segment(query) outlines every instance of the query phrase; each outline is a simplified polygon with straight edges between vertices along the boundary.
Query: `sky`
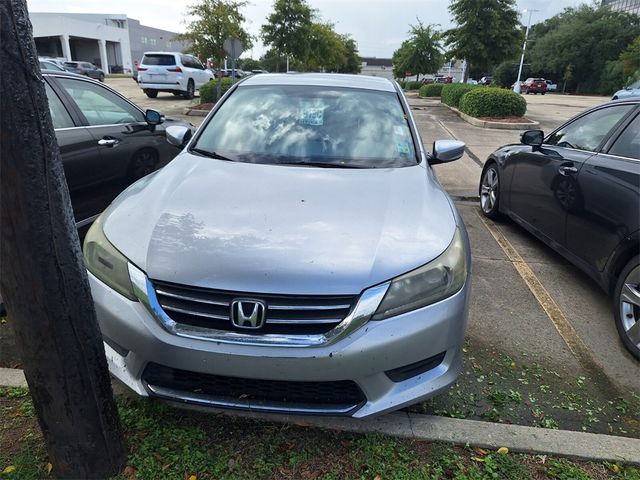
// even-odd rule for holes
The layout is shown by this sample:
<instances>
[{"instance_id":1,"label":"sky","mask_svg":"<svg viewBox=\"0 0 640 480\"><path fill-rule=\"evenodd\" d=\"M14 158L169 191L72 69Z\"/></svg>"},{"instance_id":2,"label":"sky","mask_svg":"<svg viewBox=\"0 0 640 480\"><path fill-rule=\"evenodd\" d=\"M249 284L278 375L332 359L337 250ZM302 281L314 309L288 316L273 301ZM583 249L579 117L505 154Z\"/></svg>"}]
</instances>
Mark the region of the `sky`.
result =
<instances>
[{"instance_id":1,"label":"sky","mask_svg":"<svg viewBox=\"0 0 640 480\"><path fill-rule=\"evenodd\" d=\"M349 34L356 40L361 56L389 58L407 36L409 25L416 23L416 17L426 24L438 24L444 29L452 26L448 8L449 0L308 0L309 4L315 9L323 21L329 21L335 24L335 30L341 34ZM102 13L123 14L140 21L145 25L177 32L184 31L185 8L192 0L90 0L27 0L29 10L36 12ZM532 23L536 23L552 16L566 8L589 2L586 0L517 0L519 10L538 9L532 15ZM248 21L245 27L250 34L258 36L262 25L272 9L273 0L251 0L243 12ZM241 56L257 58L264 53L264 48L258 38L253 48ZM529 13L523 13L523 23L527 22Z\"/></svg>"}]
</instances>

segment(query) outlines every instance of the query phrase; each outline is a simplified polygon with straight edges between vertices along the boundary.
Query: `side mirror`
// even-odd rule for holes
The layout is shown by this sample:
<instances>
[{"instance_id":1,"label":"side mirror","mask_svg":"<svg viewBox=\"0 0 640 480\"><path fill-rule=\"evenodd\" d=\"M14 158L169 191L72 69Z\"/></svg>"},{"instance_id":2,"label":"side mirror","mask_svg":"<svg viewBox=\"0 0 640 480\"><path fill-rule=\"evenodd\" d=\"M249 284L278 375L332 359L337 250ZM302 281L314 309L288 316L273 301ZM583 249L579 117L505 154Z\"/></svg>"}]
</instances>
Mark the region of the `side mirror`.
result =
<instances>
[{"instance_id":1,"label":"side mirror","mask_svg":"<svg viewBox=\"0 0 640 480\"><path fill-rule=\"evenodd\" d=\"M457 160L463 156L465 148L464 142L453 140L436 140L433 145L433 154L430 164L437 164L449 162Z\"/></svg>"},{"instance_id":2,"label":"side mirror","mask_svg":"<svg viewBox=\"0 0 640 480\"><path fill-rule=\"evenodd\" d=\"M164 115L163 115L159 112L151 109L147 109L145 113L145 118L146 122L150 125L158 125L164 122Z\"/></svg>"},{"instance_id":3,"label":"side mirror","mask_svg":"<svg viewBox=\"0 0 640 480\"><path fill-rule=\"evenodd\" d=\"M190 128L183 126L177 125L166 127L166 137L168 142L173 145L177 147L183 148L188 143L192 136L192 132Z\"/></svg>"},{"instance_id":4,"label":"side mirror","mask_svg":"<svg viewBox=\"0 0 640 480\"><path fill-rule=\"evenodd\" d=\"M538 147L542 146L544 139L544 132L541 130L529 130L521 133L521 143L527 145L533 146L534 147Z\"/></svg>"}]
</instances>

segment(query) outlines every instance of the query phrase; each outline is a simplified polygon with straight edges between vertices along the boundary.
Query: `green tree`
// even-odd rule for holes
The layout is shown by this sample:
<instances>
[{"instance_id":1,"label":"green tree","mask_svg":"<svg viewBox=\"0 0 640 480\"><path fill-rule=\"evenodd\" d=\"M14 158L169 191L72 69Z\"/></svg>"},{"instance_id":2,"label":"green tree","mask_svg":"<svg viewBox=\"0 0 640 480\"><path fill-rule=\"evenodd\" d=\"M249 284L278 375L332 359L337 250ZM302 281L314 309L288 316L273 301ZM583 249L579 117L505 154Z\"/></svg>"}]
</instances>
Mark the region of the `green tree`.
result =
<instances>
[{"instance_id":1,"label":"green tree","mask_svg":"<svg viewBox=\"0 0 640 480\"><path fill-rule=\"evenodd\" d=\"M310 49L310 40L312 32L314 12L305 0L275 0L272 13L267 18L267 22L260 28L264 44L273 48L278 55L284 55L306 62ZM275 65L279 67L279 62Z\"/></svg>"},{"instance_id":2,"label":"green tree","mask_svg":"<svg viewBox=\"0 0 640 480\"><path fill-rule=\"evenodd\" d=\"M332 23L312 23L310 38L310 46L307 58L307 70L312 71L322 71L337 72L346 61L347 53L343 40L334 30Z\"/></svg>"},{"instance_id":3,"label":"green tree","mask_svg":"<svg viewBox=\"0 0 640 480\"><path fill-rule=\"evenodd\" d=\"M355 40L348 35L341 35L342 40L345 46L346 52L346 57L345 62L342 67L340 71L342 73L346 73L357 74L361 72L361 68L362 64Z\"/></svg>"},{"instance_id":4,"label":"green tree","mask_svg":"<svg viewBox=\"0 0 640 480\"><path fill-rule=\"evenodd\" d=\"M565 80L567 91L584 93L589 92L610 94L614 84L623 83L622 71L610 63L619 60L622 53L640 34L640 16L614 11L605 7L583 5L577 8L568 8L559 14L537 25L531 31L531 46L528 58L532 66L532 71L543 73L548 78ZM571 73L569 77L564 75L571 64ZM630 49L629 58L634 59L634 53ZM611 79L617 75L618 80ZM635 58L639 58L636 50Z\"/></svg>"},{"instance_id":5,"label":"green tree","mask_svg":"<svg viewBox=\"0 0 640 480\"><path fill-rule=\"evenodd\" d=\"M452 55L460 59L466 59L469 65L485 73L489 72L492 67L515 56L520 48L523 38L523 34L516 5L516 0L452 0L449 10L453 17L456 27L448 30L445 34Z\"/></svg>"},{"instance_id":6,"label":"green tree","mask_svg":"<svg viewBox=\"0 0 640 480\"><path fill-rule=\"evenodd\" d=\"M253 70L263 69L261 62L257 60L250 58L240 58L237 63L238 68L249 72Z\"/></svg>"},{"instance_id":7,"label":"green tree","mask_svg":"<svg viewBox=\"0 0 640 480\"><path fill-rule=\"evenodd\" d=\"M409 39L403 42L400 48L394 52L393 58L394 68L394 74L397 78L404 77L405 71L411 71L411 73L418 76L422 74L435 73L441 68L445 61L445 57L442 51L441 42L443 38L442 34L435 25L425 25L418 19L418 25L410 25L409 35Z\"/></svg>"},{"instance_id":8,"label":"green tree","mask_svg":"<svg viewBox=\"0 0 640 480\"><path fill-rule=\"evenodd\" d=\"M640 35L634 39L634 40L620 56L619 59L622 68L622 72L625 77L632 78L636 77L640 75Z\"/></svg>"},{"instance_id":9,"label":"green tree","mask_svg":"<svg viewBox=\"0 0 640 480\"><path fill-rule=\"evenodd\" d=\"M247 50L252 44L251 37L243 27L245 16L239 11L249 3L244 0L200 0L199 2L188 6L186 12L187 16L194 19L186 21L186 33L175 36L177 40L187 41L191 43L190 51L202 59L207 59L211 58L220 61L226 57L226 53L223 48L224 41L231 37L239 38Z\"/></svg>"}]
</instances>

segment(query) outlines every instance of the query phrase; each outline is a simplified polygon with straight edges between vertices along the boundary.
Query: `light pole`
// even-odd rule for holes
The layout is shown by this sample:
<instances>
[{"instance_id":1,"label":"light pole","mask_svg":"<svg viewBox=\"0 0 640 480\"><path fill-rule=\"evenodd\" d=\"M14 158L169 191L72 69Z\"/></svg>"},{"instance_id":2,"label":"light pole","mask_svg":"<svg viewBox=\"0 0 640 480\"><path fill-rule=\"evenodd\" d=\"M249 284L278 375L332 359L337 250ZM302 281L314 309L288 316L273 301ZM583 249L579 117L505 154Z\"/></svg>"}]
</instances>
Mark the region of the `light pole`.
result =
<instances>
[{"instance_id":1,"label":"light pole","mask_svg":"<svg viewBox=\"0 0 640 480\"><path fill-rule=\"evenodd\" d=\"M522 13L529 12L529 17L522 49L522 52L517 79L517 80L513 88L513 92L520 93L521 89L520 88L520 81L523 65L528 36L530 28L532 15L533 12L537 12L540 10L532 9L525 9Z\"/></svg>"}]
</instances>

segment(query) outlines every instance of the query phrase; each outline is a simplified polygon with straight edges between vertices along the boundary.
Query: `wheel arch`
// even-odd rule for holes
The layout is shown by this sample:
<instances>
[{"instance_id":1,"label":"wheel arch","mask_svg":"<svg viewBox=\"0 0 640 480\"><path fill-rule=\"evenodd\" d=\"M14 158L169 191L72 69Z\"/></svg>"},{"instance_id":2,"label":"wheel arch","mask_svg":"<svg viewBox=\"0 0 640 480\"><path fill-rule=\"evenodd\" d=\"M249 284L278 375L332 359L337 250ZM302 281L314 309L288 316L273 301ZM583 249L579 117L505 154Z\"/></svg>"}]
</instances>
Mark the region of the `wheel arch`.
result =
<instances>
[{"instance_id":1,"label":"wheel arch","mask_svg":"<svg viewBox=\"0 0 640 480\"><path fill-rule=\"evenodd\" d=\"M605 272L608 278L608 293L613 294L619 275L631 259L640 254L640 230L624 239L621 243L615 250L611 256L605 268Z\"/></svg>"}]
</instances>

